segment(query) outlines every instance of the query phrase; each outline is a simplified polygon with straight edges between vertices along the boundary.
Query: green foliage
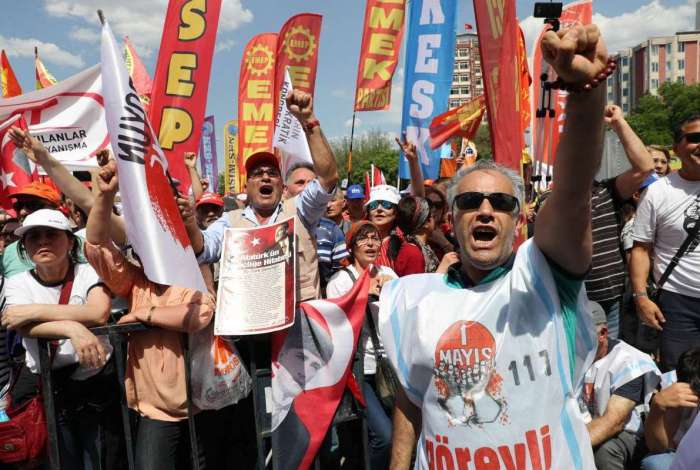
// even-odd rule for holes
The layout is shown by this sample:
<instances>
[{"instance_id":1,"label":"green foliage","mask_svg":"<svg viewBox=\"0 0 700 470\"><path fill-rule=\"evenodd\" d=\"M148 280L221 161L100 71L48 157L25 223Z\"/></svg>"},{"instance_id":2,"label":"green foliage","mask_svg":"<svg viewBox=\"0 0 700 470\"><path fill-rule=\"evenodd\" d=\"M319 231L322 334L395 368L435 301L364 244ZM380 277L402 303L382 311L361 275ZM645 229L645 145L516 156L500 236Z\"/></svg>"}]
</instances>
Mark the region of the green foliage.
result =
<instances>
[{"instance_id":1,"label":"green foliage","mask_svg":"<svg viewBox=\"0 0 700 470\"><path fill-rule=\"evenodd\" d=\"M370 171L372 162L383 171L388 183L394 184L397 173L399 152L397 144L392 137L375 129L361 135L356 135L353 143L352 170L349 180L349 184L359 183L364 185L364 173ZM347 177L347 161L350 141L349 136L330 143L333 150L341 179Z\"/></svg>"},{"instance_id":2,"label":"green foliage","mask_svg":"<svg viewBox=\"0 0 700 470\"><path fill-rule=\"evenodd\" d=\"M673 129L686 118L694 114L700 114L700 85L685 85L681 83L666 82L660 87L658 96L648 94L641 97L638 102L637 106L627 118L629 123L645 144L655 144L669 146L673 144Z\"/></svg>"},{"instance_id":3,"label":"green foliage","mask_svg":"<svg viewBox=\"0 0 700 470\"><path fill-rule=\"evenodd\" d=\"M218 193L223 196L224 194L225 189L224 172L219 172L218 177Z\"/></svg>"},{"instance_id":4,"label":"green foliage","mask_svg":"<svg viewBox=\"0 0 700 470\"><path fill-rule=\"evenodd\" d=\"M487 123L480 125L474 138L474 143L477 147L478 159L485 159L492 160L492 153L491 138L489 128Z\"/></svg>"}]
</instances>

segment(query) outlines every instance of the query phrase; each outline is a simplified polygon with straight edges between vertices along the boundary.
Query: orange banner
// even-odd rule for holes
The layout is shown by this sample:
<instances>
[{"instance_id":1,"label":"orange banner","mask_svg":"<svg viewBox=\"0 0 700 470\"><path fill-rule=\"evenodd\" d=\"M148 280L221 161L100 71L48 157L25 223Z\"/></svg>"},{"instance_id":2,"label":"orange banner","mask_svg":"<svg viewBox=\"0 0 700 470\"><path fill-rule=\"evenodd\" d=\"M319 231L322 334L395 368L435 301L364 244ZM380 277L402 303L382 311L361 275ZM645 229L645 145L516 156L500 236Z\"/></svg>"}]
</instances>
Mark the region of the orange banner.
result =
<instances>
[{"instance_id":1,"label":"orange banner","mask_svg":"<svg viewBox=\"0 0 700 470\"><path fill-rule=\"evenodd\" d=\"M168 160L170 175L182 182L181 191L186 194L190 187L190 178L183 159L184 152L198 152L206 105L211 68L222 0L170 0L165 20L157 64L152 87L148 116L154 131L158 135L159 143Z\"/></svg>"},{"instance_id":2,"label":"orange banner","mask_svg":"<svg viewBox=\"0 0 700 470\"><path fill-rule=\"evenodd\" d=\"M361 111L385 110L390 107L391 90L392 78L398 63L404 28L405 6L405 0L367 0L357 79L354 111Z\"/></svg>"},{"instance_id":3,"label":"orange banner","mask_svg":"<svg viewBox=\"0 0 700 470\"><path fill-rule=\"evenodd\" d=\"M486 107L484 96L481 95L468 101L460 107L454 108L434 118L430 125L430 139L431 147L434 151L450 138L459 136L471 140L476 133L482 120Z\"/></svg>"},{"instance_id":4,"label":"orange banner","mask_svg":"<svg viewBox=\"0 0 700 470\"><path fill-rule=\"evenodd\" d=\"M0 51L0 77L1 97L8 98L22 94L22 90L18 82L11 66L4 50Z\"/></svg>"},{"instance_id":5,"label":"orange banner","mask_svg":"<svg viewBox=\"0 0 700 470\"><path fill-rule=\"evenodd\" d=\"M288 68L292 82L293 88L307 92L313 95L315 86L321 27L322 23L322 16L317 14L304 13L290 17L280 30L278 37L275 61L275 103L279 103L279 93L284 81L285 68Z\"/></svg>"},{"instance_id":6,"label":"orange banner","mask_svg":"<svg viewBox=\"0 0 700 470\"><path fill-rule=\"evenodd\" d=\"M36 86L36 90L40 90L47 87L54 85L57 81L55 77L47 70L43 63L40 59L38 53L38 49L39 48L35 47L35 70Z\"/></svg>"},{"instance_id":7,"label":"orange banner","mask_svg":"<svg viewBox=\"0 0 700 470\"><path fill-rule=\"evenodd\" d=\"M476 19L484 83L494 160L519 172L521 151L521 138L517 137L521 132L520 114L518 110L520 105L519 77L520 73L518 60L514 60L517 56L518 24L515 12L515 2L508 0L473 0Z\"/></svg>"},{"instance_id":8,"label":"orange banner","mask_svg":"<svg viewBox=\"0 0 700 470\"><path fill-rule=\"evenodd\" d=\"M518 77L520 86L519 91L518 111L521 117L521 129L522 143L521 148L525 148L524 133L529 126L531 117L530 108L530 95L529 91L532 80L529 70L528 65L526 48L524 40L524 34L521 28L518 26L518 40L517 44L518 54L518 62L519 72Z\"/></svg>"},{"instance_id":9,"label":"orange banner","mask_svg":"<svg viewBox=\"0 0 700 470\"><path fill-rule=\"evenodd\" d=\"M272 151L272 141L274 133L275 114L274 110L275 84L275 59L278 35L274 33L262 33L252 38L245 47L241 63L239 77L238 108L238 141L239 175L238 188L244 188L246 182L245 161L252 154L259 151Z\"/></svg>"}]
</instances>

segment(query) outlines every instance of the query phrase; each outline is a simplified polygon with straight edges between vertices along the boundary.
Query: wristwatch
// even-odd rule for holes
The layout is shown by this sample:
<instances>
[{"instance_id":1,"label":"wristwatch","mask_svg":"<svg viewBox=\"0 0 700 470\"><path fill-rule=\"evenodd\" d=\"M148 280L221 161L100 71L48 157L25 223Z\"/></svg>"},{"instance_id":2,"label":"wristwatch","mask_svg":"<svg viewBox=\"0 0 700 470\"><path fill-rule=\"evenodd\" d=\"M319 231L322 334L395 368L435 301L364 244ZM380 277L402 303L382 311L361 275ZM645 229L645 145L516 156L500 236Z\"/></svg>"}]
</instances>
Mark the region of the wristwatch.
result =
<instances>
[{"instance_id":1,"label":"wristwatch","mask_svg":"<svg viewBox=\"0 0 700 470\"><path fill-rule=\"evenodd\" d=\"M648 297L648 296L647 292L633 292L632 294L632 298L635 299L642 297Z\"/></svg>"}]
</instances>

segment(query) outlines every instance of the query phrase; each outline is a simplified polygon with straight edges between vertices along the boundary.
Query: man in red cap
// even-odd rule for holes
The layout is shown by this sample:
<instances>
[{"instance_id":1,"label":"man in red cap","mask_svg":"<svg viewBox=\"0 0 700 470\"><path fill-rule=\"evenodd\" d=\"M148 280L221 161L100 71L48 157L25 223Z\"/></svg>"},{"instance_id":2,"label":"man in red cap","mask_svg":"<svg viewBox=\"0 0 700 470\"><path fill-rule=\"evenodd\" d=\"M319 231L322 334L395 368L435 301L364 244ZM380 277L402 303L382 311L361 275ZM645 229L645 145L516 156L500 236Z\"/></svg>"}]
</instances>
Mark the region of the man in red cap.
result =
<instances>
[{"instance_id":1,"label":"man in red cap","mask_svg":"<svg viewBox=\"0 0 700 470\"><path fill-rule=\"evenodd\" d=\"M21 224L28 215L40 209L48 208L55 209L59 207L61 202L60 196L56 190L50 186L41 182L35 181L23 187L17 192L9 196L13 201L13 208L17 214L18 222ZM14 242L7 246L2 255L2 273L5 277L9 277L15 274L29 270L33 267L32 262L25 258L19 257L18 242Z\"/></svg>"},{"instance_id":2,"label":"man in red cap","mask_svg":"<svg viewBox=\"0 0 700 470\"><path fill-rule=\"evenodd\" d=\"M297 221L295 228L297 242L295 247L297 254L297 301L303 301L318 298L320 291L318 264L314 235L315 230L337 185L338 173L332 151L320 128L319 121L314 115L311 95L295 89L287 98L287 105L292 114L299 120L306 134L317 177L296 196L282 201L284 183L277 158L270 151L259 151L249 156L245 161L247 197L248 203L246 208L228 212L213 223L203 233L196 225L192 217L185 217L189 236L200 264L217 262L221 255L225 228L246 228L273 224L288 217L295 217Z\"/></svg>"},{"instance_id":3,"label":"man in red cap","mask_svg":"<svg viewBox=\"0 0 700 470\"><path fill-rule=\"evenodd\" d=\"M223 213L224 207L224 200L219 194L205 191L197 201L195 205L195 214L199 228L203 230L220 218Z\"/></svg>"}]
</instances>

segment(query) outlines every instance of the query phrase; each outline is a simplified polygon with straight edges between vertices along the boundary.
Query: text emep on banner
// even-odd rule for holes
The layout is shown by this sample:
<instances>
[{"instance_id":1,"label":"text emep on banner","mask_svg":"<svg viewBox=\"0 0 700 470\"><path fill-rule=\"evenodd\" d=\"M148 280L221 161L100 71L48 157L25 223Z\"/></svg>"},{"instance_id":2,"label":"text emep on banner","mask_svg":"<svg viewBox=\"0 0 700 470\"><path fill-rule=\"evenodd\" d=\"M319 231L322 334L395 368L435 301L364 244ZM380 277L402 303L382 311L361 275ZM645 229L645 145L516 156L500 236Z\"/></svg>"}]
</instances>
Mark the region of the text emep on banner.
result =
<instances>
[{"instance_id":1,"label":"text emep on banner","mask_svg":"<svg viewBox=\"0 0 700 470\"><path fill-rule=\"evenodd\" d=\"M221 0L210 0L206 2L199 0L170 0L165 20L151 95L151 102L148 113L161 146L168 159L172 176L182 182L182 190L186 193L190 186L190 178L184 164L183 153L197 151L205 112L211 68L221 5Z\"/></svg>"},{"instance_id":2,"label":"text emep on banner","mask_svg":"<svg viewBox=\"0 0 700 470\"><path fill-rule=\"evenodd\" d=\"M406 50L405 80L401 129L406 132L406 139L416 144L420 164L425 178L434 179L438 178L440 163L440 152L431 150L429 128L432 119L447 110L454 62L456 2L452 0L415 0L411 3ZM403 154L400 160L400 177L411 178L407 162Z\"/></svg>"}]
</instances>

